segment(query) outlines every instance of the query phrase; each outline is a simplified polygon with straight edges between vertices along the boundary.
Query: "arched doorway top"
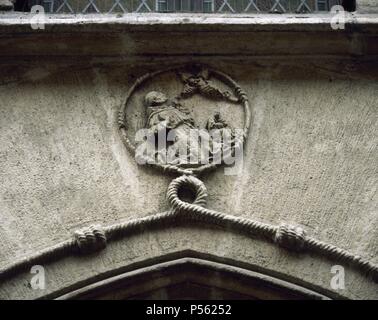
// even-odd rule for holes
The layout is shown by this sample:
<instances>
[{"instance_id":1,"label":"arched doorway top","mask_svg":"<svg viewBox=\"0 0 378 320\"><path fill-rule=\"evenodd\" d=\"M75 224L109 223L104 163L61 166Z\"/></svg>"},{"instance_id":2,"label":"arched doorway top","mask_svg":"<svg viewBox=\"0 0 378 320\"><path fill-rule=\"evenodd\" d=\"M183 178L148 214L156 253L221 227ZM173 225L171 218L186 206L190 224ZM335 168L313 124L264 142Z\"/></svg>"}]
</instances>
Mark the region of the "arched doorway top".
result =
<instances>
[{"instance_id":1,"label":"arched doorway top","mask_svg":"<svg viewBox=\"0 0 378 320\"><path fill-rule=\"evenodd\" d=\"M57 299L251 299L314 299L318 300L329 299L329 297L306 288L280 279L257 272L223 263L200 258L186 257L163 262L129 271L91 284L62 295Z\"/></svg>"}]
</instances>

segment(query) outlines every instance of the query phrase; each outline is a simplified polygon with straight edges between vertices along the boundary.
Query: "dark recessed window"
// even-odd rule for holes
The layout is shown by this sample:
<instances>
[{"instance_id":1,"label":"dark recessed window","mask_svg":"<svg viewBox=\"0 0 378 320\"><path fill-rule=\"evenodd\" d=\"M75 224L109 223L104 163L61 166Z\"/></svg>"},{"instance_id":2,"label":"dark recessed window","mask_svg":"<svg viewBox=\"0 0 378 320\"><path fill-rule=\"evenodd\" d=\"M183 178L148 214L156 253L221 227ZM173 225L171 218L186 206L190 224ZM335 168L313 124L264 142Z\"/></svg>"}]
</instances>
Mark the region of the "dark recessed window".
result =
<instances>
[{"instance_id":1,"label":"dark recessed window","mask_svg":"<svg viewBox=\"0 0 378 320\"><path fill-rule=\"evenodd\" d=\"M140 12L185 12L208 13L307 13L326 12L331 10L334 5L343 5L347 11L354 11L356 7L356 0L16 0L15 7L15 11L29 11L33 5L42 5L47 13L117 13Z\"/></svg>"}]
</instances>

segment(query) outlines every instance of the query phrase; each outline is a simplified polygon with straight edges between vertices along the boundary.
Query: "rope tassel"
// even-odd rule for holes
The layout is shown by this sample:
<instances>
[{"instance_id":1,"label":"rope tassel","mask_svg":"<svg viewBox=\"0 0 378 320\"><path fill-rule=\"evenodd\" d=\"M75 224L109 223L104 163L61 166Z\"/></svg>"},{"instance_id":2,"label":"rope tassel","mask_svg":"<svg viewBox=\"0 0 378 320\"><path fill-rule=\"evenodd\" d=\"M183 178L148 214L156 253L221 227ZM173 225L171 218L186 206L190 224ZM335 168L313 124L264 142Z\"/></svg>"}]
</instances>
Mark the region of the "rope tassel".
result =
<instances>
[{"instance_id":1,"label":"rope tassel","mask_svg":"<svg viewBox=\"0 0 378 320\"><path fill-rule=\"evenodd\" d=\"M106 247L107 240L106 237L105 232L101 226L97 225L93 225L86 228L84 228L75 232L74 235L76 242L78 248L81 253L88 253L97 251L102 249Z\"/></svg>"}]
</instances>

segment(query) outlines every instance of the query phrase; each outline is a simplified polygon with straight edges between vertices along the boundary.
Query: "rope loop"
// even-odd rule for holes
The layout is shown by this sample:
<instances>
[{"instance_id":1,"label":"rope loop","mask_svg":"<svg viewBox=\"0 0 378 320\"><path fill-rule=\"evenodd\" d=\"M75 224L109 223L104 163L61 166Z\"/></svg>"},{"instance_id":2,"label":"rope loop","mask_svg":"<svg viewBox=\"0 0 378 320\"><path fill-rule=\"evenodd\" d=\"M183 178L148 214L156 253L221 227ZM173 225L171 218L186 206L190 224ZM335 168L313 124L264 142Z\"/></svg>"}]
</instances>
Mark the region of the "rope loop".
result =
<instances>
[{"instance_id":1,"label":"rope loop","mask_svg":"<svg viewBox=\"0 0 378 320\"><path fill-rule=\"evenodd\" d=\"M206 205L206 200L208 195L207 190L203 182L194 176L184 175L173 180L170 184L167 191L167 195L168 201L174 209L183 209L189 206L194 205L205 207ZM185 187L191 190L195 193L195 198L192 204L184 201L180 199L178 194L179 190L184 187Z\"/></svg>"}]
</instances>

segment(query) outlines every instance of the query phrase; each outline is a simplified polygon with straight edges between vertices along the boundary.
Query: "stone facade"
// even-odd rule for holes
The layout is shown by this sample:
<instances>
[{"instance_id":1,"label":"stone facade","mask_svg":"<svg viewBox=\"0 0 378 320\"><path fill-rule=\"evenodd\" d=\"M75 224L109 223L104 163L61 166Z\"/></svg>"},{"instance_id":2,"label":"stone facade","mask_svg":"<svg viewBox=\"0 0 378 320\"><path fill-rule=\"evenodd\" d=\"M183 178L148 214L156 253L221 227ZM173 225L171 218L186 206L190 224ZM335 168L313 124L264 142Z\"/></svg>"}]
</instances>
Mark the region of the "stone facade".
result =
<instances>
[{"instance_id":1,"label":"stone facade","mask_svg":"<svg viewBox=\"0 0 378 320\"><path fill-rule=\"evenodd\" d=\"M31 30L27 16L13 13L0 17L0 61L2 73L0 88L0 237L0 299L107 297L144 297L149 285L134 277L137 272L151 276L159 298L176 296L161 283L168 272L176 282L181 266L198 282L202 270L239 270L231 276L218 277L209 271L209 282L225 290L234 282L237 294L262 298L294 297L325 298L377 299L377 178L378 62L378 24L376 15L353 14L346 19L345 30L332 30L329 15L285 15L231 16L151 15L134 15L103 17L51 16L43 30ZM193 85L197 91L183 102L199 125L204 127L218 110L231 127L242 127L247 121L249 129L245 144L242 175L225 175L223 166L186 181L176 180L182 173L139 165L125 143L122 129L132 126L146 127L146 117L139 115L146 101L153 105L159 97L148 92L163 92L170 99L182 91L188 78L176 77L178 70L194 75L187 68L193 64L215 71L209 76L203 75L204 86ZM280 290L269 292L249 292L239 281L240 269L255 281L272 281ZM193 205L183 209L178 197L178 183L186 184L197 192ZM30 267L37 264L45 267L46 289L32 289ZM345 267L345 289L337 290L330 286L334 264ZM126 279L126 290L111 293L113 276ZM110 285L102 285L101 293L89 287L110 279ZM129 283L141 285L132 292L126 292ZM245 103L248 99L251 115L245 118ZM224 293L213 291L213 297L225 297ZM119 121L126 104L128 113ZM173 68L173 73L158 73ZM171 218L172 211L182 216Z\"/></svg>"}]
</instances>

